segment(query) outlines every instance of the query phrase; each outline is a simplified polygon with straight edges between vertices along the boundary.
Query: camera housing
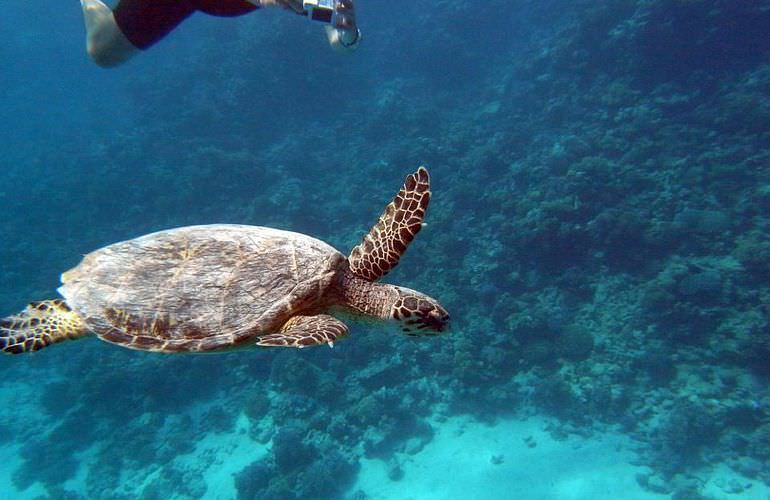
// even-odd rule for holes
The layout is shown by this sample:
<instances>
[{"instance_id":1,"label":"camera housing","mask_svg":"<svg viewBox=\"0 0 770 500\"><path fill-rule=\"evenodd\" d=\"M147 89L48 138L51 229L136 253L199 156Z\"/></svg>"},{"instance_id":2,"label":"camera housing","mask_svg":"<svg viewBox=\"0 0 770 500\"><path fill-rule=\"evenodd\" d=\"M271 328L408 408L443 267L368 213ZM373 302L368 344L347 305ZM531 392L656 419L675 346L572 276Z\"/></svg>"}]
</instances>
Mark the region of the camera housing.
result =
<instances>
[{"instance_id":1,"label":"camera housing","mask_svg":"<svg viewBox=\"0 0 770 500\"><path fill-rule=\"evenodd\" d=\"M303 7L310 18L312 20L329 24L333 24L336 16L336 0L303 0Z\"/></svg>"}]
</instances>

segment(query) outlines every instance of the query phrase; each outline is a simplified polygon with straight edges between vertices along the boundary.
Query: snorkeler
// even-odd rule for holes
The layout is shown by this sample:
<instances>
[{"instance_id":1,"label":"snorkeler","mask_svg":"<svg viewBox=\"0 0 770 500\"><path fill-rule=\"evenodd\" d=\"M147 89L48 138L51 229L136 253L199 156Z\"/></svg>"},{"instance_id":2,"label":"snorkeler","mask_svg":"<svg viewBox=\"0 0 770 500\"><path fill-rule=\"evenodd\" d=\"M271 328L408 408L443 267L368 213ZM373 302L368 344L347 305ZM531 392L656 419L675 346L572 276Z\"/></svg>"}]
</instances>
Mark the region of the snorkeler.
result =
<instances>
[{"instance_id":1,"label":"snorkeler","mask_svg":"<svg viewBox=\"0 0 770 500\"><path fill-rule=\"evenodd\" d=\"M279 7L324 23L329 42L333 48L342 51L353 51L358 45L362 36L356 25L353 0L119 0L113 11L100 0L81 0L87 33L87 52L98 65L104 67L116 66L128 60L141 50L147 49L165 36L185 19L197 11L220 17L233 17L246 14L262 7Z\"/></svg>"}]
</instances>

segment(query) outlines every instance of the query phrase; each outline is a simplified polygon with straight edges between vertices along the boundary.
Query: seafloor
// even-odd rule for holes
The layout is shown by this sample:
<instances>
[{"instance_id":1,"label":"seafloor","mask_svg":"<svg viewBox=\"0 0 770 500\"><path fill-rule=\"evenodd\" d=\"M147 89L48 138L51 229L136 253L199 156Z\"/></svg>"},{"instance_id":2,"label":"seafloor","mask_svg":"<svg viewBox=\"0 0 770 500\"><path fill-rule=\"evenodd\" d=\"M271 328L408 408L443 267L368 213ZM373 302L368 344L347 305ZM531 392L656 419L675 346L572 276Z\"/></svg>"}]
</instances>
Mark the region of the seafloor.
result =
<instances>
[{"instance_id":1,"label":"seafloor","mask_svg":"<svg viewBox=\"0 0 770 500\"><path fill-rule=\"evenodd\" d=\"M60 6L8 0L0 24L5 40L0 47L3 130L0 145L0 314L11 314L30 300L55 297L59 274L98 246L168 227L219 221L266 225L312 234L347 252L364 234L409 171L424 163L432 170L434 195L426 226L388 280L437 296L453 314L453 331L443 337L412 339L360 324L335 349L259 350L210 356L169 356L131 351L92 339L63 343L31 355L0 358L0 496L7 498L104 499L264 498L431 499L770 498L770 31L770 2L723 0L530 0L357 2L365 43L353 57L342 57L325 48L319 28L282 13L264 11L235 20L196 16L156 47L121 68L104 72L84 56L79 5Z\"/></svg>"}]
</instances>

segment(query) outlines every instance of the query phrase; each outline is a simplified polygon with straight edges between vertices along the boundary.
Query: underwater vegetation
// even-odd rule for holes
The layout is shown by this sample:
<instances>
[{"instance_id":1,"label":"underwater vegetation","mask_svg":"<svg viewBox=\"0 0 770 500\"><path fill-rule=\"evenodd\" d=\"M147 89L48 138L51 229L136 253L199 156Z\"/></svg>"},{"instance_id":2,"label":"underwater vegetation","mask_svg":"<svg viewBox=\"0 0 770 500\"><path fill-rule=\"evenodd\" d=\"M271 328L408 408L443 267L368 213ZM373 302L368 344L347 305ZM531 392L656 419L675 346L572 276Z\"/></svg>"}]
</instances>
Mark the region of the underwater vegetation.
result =
<instances>
[{"instance_id":1,"label":"underwater vegetation","mask_svg":"<svg viewBox=\"0 0 770 500\"><path fill-rule=\"evenodd\" d=\"M291 229L323 239L345 253L360 241L407 170L425 162L431 169L433 197L425 229L387 281L431 292L453 313L453 331L445 337L414 340L358 324L334 350L251 351L211 356L160 356L131 352L93 341L65 343L27 358L0 358L1 445L14 450L13 488L41 488L50 498L197 498L213 492L203 476L224 466L208 445L219 437L238 436L222 445L234 457L225 479L237 498L366 498L366 492L351 491L364 459L383 460L393 481L403 479L402 461L432 442L440 420L460 413L486 422L538 412L552 417L554 435L593 435L617 429L634 438L638 463L649 467L637 480L648 492L698 499L710 470L720 463L746 478L770 484L770 87L770 8L766 2L649 0L589 2L491 0L482 4L445 0L438 9L414 1L394 14L380 4L361 3L359 20L367 38L356 58L341 60L325 48L316 31L279 16L194 26L147 59L180 50L188 62L142 73L140 60L121 74L129 81L119 95L133 118L88 136L59 130L5 145L0 226L7 237L0 247L0 313L11 313L30 299L55 296L58 274L76 264L83 252L161 228L213 222L235 222ZM253 46L272 47L247 58L235 56ZM331 81L336 89L321 101L313 97Z\"/></svg>"}]
</instances>

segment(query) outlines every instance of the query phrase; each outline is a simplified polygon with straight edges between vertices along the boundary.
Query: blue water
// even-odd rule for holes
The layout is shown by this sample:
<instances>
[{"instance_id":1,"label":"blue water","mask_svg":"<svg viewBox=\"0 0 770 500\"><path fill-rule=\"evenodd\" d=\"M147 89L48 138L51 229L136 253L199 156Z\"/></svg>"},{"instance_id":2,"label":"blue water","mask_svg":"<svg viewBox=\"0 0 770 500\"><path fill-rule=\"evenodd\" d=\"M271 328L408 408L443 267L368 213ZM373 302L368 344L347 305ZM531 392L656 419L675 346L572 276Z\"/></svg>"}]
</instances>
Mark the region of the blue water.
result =
<instances>
[{"instance_id":1,"label":"blue water","mask_svg":"<svg viewBox=\"0 0 770 500\"><path fill-rule=\"evenodd\" d=\"M262 225L301 232L324 240L346 254L362 238L409 173L424 163L431 171L433 197L424 228L387 280L437 297L453 315L450 334L414 340L375 325L351 323L351 336L331 349L254 350L205 356L165 355L129 350L91 338L54 345L36 353L0 358L0 498L108 499L227 498L463 499L554 498L770 498L770 18L770 2L644 0L614 1L356 2L364 42L354 55L330 51L320 26L284 12L263 10L233 20L194 15L163 41L118 69L101 70L86 56L80 4L6 0L0 22L0 118L0 234L0 316L15 313L31 300L55 298L60 273L78 264L83 255L104 245L170 227L220 222Z\"/></svg>"}]
</instances>

